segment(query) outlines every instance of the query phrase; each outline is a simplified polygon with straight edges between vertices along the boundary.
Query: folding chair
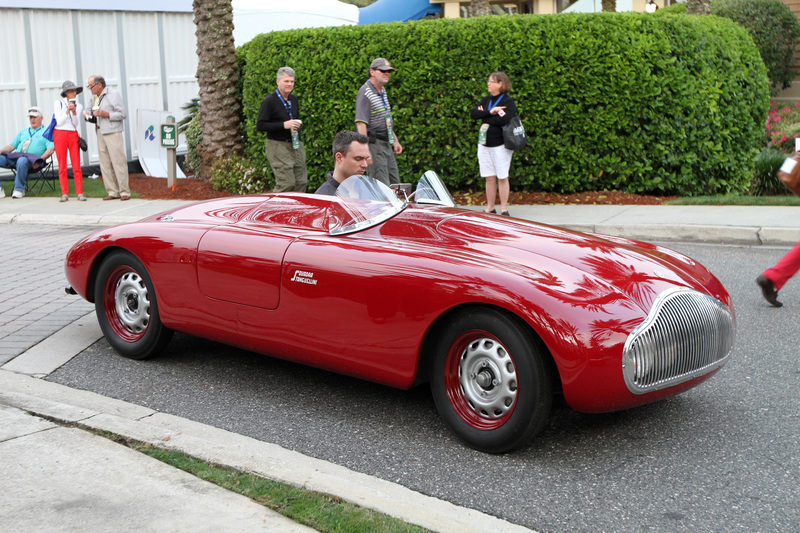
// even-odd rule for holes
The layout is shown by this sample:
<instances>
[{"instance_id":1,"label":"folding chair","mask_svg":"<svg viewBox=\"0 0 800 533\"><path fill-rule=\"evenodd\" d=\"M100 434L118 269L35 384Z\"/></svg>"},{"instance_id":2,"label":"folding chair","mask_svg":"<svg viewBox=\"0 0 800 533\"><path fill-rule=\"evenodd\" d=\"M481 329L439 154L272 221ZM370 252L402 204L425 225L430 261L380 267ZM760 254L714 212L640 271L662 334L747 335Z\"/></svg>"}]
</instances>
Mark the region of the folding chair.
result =
<instances>
[{"instance_id":1,"label":"folding chair","mask_svg":"<svg viewBox=\"0 0 800 533\"><path fill-rule=\"evenodd\" d=\"M57 173L53 167L53 157L51 157L40 167L36 169L31 169L28 173L26 184L26 194L31 194L36 195L41 193L46 186L51 191L55 191L55 182L58 178ZM16 177L16 169L12 170Z\"/></svg>"}]
</instances>

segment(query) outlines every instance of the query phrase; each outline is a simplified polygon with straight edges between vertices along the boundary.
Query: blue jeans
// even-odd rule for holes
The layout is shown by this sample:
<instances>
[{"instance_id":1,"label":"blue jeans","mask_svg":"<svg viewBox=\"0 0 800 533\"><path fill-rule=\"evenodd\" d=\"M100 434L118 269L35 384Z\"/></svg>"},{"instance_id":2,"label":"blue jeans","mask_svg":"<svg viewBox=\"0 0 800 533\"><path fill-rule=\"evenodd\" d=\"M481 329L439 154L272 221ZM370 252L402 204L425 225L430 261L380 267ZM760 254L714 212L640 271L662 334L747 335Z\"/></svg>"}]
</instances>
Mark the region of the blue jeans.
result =
<instances>
[{"instance_id":1,"label":"blue jeans","mask_svg":"<svg viewBox=\"0 0 800 533\"><path fill-rule=\"evenodd\" d=\"M0 155L0 167L9 168L16 168L16 176L14 188L16 190L25 191L26 187L26 182L27 176L31 168L31 162L25 157L21 157L17 159L16 164L12 161L9 161L5 155Z\"/></svg>"}]
</instances>

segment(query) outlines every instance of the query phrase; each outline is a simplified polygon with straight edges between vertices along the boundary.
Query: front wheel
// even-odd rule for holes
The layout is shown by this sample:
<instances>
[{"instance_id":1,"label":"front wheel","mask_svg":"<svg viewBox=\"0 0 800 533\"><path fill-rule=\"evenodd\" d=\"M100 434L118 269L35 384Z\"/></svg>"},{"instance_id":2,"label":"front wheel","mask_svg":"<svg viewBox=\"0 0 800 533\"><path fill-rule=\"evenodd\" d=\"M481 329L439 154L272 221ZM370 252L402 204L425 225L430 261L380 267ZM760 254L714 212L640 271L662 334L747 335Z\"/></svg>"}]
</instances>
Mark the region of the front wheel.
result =
<instances>
[{"instance_id":1,"label":"front wheel","mask_svg":"<svg viewBox=\"0 0 800 533\"><path fill-rule=\"evenodd\" d=\"M490 453L506 453L527 444L542 430L550 414L552 403L552 374L541 344L527 329L514 318L501 311L492 309L467 309L449 320L436 343L431 374L431 389L438 412L458 438L475 449Z\"/></svg>"},{"instance_id":2,"label":"front wheel","mask_svg":"<svg viewBox=\"0 0 800 533\"><path fill-rule=\"evenodd\" d=\"M144 266L138 258L125 251L116 251L107 257L100 266L95 283L95 302L96 314L102 331L108 342L120 355L132 359L145 359L156 355L166 346L172 335L172 331L161 323L153 284Z\"/></svg>"}]
</instances>

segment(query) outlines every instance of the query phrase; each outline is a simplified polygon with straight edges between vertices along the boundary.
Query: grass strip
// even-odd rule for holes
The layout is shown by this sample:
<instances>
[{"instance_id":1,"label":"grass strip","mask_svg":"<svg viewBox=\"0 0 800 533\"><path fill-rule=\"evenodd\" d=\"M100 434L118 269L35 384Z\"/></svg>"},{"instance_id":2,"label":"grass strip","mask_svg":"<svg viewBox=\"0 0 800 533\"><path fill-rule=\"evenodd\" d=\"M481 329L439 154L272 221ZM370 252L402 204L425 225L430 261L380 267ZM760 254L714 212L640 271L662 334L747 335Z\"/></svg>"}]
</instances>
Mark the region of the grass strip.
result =
<instances>
[{"instance_id":1,"label":"grass strip","mask_svg":"<svg viewBox=\"0 0 800 533\"><path fill-rule=\"evenodd\" d=\"M744 206L800 206L800 197L796 196L755 196L733 195L726 195L722 196L708 196L682 197L668 202L664 205L721 205Z\"/></svg>"},{"instance_id":2,"label":"grass strip","mask_svg":"<svg viewBox=\"0 0 800 533\"><path fill-rule=\"evenodd\" d=\"M102 198L108 195L101 178L93 179L84 176L83 182L83 194L88 198ZM43 186L41 191L27 193L29 196L42 197L61 197L61 192L60 185L57 178L51 182L55 186L53 191L47 185ZM4 180L1 185L8 197L13 191L14 181L10 180ZM70 199L76 198L75 188L73 179L69 179L69 191ZM131 197L136 198L140 196L132 190Z\"/></svg>"},{"instance_id":3,"label":"grass strip","mask_svg":"<svg viewBox=\"0 0 800 533\"><path fill-rule=\"evenodd\" d=\"M154 458L164 463L192 474L199 478L244 496L295 521L324 533L359 533L364 532L411 533L421 533L429 530L408 524L398 519L342 500L334 496L298 488L289 484L267 479L226 466L214 464L191 456L181 451L157 447L150 444L109 432L94 429L78 424L73 425L123 445ZM72 425L59 421L53 420L63 425Z\"/></svg>"}]
</instances>

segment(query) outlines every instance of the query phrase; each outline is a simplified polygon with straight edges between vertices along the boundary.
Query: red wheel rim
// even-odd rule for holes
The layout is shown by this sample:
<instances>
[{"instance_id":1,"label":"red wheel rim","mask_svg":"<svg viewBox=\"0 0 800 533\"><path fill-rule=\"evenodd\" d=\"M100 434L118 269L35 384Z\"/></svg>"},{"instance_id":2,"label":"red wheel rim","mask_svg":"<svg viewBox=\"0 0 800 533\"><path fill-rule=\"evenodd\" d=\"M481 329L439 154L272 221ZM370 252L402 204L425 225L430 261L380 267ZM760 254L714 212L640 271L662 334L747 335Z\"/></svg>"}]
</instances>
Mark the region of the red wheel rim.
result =
<instances>
[{"instance_id":1,"label":"red wheel rim","mask_svg":"<svg viewBox=\"0 0 800 533\"><path fill-rule=\"evenodd\" d=\"M494 430L505 424L513 413L517 403L518 393L518 379L515 365L509 352L496 336L482 330L470 330L459 335L451 345L445 358L444 371L444 386L450 403L459 417L472 427L479 430Z\"/></svg>"},{"instance_id":2,"label":"red wheel rim","mask_svg":"<svg viewBox=\"0 0 800 533\"><path fill-rule=\"evenodd\" d=\"M127 342L134 342L142 338L145 334L150 321L150 298L144 279L132 268L126 265L115 267L107 278L102 296L104 304L106 320L116 336Z\"/></svg>"}]
</instances>

